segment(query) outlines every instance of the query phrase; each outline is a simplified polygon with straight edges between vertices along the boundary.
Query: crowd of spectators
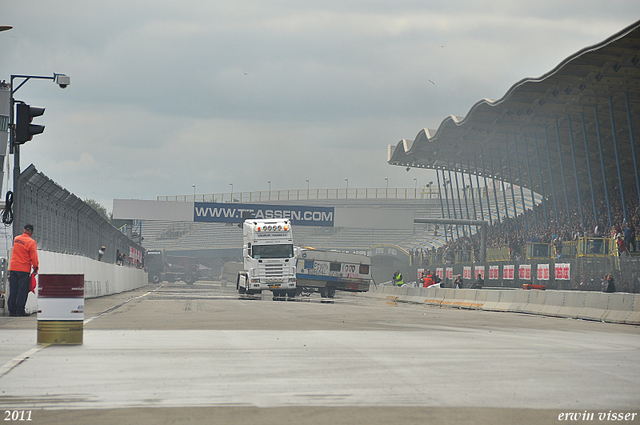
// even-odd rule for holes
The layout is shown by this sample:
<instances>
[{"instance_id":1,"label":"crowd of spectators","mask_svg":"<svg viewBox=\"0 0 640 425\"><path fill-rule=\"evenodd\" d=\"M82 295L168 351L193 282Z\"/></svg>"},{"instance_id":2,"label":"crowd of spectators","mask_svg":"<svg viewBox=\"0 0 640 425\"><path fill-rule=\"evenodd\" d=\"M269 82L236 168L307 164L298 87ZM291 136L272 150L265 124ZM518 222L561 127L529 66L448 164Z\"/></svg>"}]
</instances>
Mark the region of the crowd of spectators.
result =
<instances>
[{"instance_id":1,"label":"crowd of spectators","mask_svg":"<svg viewBox=\"0 0 640 425\"><path fill-rule=\"evenodd\" d=\"M562 251L563 242L576 241L582 237L594 237L613 238L618 241L618 247L627 253L640 250L635 241L635 234L640 222L640 204L636 193L625 194L626 207L626 220L622 204L619 188L613 186L609 191L609 208L604 194L598 195L594 203L589 192L582 197L582 212L577 199L569 199L569 216L564 196L554 202L551 198L516 218L512 217L506 218L504 211L500 211L500 221L498 221L493 209L493 224L489 230L487 238L487 248L499 249L508 247L510 259L517 260L523 255L523 247L529 242L545 244L555 247L557 253ZM457 253L464 252L474 253L474 258L478 258L480 234L471 235L467 230L466 235L451 240L443 246L424 251L418 250L412 253L418 264L428 264L430 257L435 253L446 265L455 262ZM609 223L609 213L611 217L611 227ZM557 204L557 212L553 207Z\"/></svg>"}]
</instances>

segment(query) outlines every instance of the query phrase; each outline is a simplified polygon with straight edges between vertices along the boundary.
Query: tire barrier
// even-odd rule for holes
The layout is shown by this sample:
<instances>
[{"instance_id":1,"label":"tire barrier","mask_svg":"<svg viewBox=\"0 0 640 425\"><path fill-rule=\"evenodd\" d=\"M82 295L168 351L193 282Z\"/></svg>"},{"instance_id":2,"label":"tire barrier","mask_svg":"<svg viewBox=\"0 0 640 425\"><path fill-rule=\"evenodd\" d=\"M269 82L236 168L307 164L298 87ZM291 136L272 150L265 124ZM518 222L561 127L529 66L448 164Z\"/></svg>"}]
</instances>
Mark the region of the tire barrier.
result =
<instances>
[{"instance_id":1,"label":"tire barrier","mask_svg":"<svg viewBox=\"0 0 640 425\"><path fill-rule=\"evenodd\" d=\"M608 293L577 291L506 289L482 289L402 288L387 286L372 287L361 296L384 298L393 303L404 302L430 305L434 307L519 313L627 324L640 325L640 294L622 293Z\"/></svg>"}]
</instances>

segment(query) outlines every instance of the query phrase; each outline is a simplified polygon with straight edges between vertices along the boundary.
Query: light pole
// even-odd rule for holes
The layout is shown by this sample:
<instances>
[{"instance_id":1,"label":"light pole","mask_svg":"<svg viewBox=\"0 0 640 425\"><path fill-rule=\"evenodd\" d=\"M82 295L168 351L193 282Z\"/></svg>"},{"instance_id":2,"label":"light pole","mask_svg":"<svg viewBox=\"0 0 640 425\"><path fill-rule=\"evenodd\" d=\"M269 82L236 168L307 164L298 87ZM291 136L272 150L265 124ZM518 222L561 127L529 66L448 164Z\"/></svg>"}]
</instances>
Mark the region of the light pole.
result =
<instances>
[{"instance_id":1,"label":"light pole","mask_svg":"<svg viewBox=\"0 0 640 425\"><path fill-rule=\"evenodd\" d=\"M14 95L25 83L31 79L43 79L52 80L64 90L70 83L70 78L64 74L60 74L54 73L52 77L42 76L18 75L11 75L10 88L10 115L9 119L10 127L9 137L10 153L14 155L13 197L13 221L19 224L13 226L13 231L14 237L21 234L19 211L19 202L20 204L19 191L20 161L20 144L14 142L14 136L15 129L14 116L14 108L15 102ZM14 79L22 79L23 81L15 88ZM12 29L8 26L1 30Z\"/></svg>"},{"instance_id":2,"label":"light pole","mask_svg":"<svg viewBox=\"0 0 640 425\"><path fill-rule=\"evenodd\" d=\"M385 177L386 186L385 193L385 198L388 198L388 177Z\"/></svg>"},{"instance_id":3,"label":"light pole","mask_svg":"<svg viewBox=\"0 0 640 425\"><path fill-rule=\"evenodd\" d=\"M192 185L193 189L194 203L196 200L196 185L194 184Z\"/></svg>"},{"instance_id":4,"label":"light pole","mask_svg":"<svg viewBox=\"0 0 640 425\"><path fill-rule=\"evenodd\" d=\"M271 193L271 180L268 180L268 184L269 190L268 198L270 201Z\"/></svg>"},{"instance_id":5,"label":"light pole","mask_svg":"<svg viewBox=\"0 0 640 425\"><path fill-rule=\"evenodd\" d=\"M228 184L231 186L231 202L233 202L233 184L232 182Z\"/></svg>"},{"instance_id":6,"label":"light pole","mask_svg":"<svg viewBox=\"0 0 640 425\"><path fill-rule=\"evenodd\" d=\"M309 183L309 179L306 179L307 187L307 199L309 199L310 187Z\"/></svg>"}]
</instances>

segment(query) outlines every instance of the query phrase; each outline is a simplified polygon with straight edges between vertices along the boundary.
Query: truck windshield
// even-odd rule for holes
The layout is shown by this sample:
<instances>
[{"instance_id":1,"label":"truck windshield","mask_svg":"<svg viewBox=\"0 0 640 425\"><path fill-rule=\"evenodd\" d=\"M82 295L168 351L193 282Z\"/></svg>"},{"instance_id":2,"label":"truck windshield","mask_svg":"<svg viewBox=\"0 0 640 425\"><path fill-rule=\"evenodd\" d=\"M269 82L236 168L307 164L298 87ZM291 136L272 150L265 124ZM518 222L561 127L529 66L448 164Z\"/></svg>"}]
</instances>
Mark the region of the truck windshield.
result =
<instances>
[{"instance_id":1,"label":"truck windshield","mask_svg":"<svg viewBox=\"0 0 640 425\"><path fill-rule=\"evenodd\" d=\"M252 254L253 258L260 259L287 258L293 258L294 255L293 246L292 244L288 244L284 245L252 245Z\"/></svg>"}]
</instances>

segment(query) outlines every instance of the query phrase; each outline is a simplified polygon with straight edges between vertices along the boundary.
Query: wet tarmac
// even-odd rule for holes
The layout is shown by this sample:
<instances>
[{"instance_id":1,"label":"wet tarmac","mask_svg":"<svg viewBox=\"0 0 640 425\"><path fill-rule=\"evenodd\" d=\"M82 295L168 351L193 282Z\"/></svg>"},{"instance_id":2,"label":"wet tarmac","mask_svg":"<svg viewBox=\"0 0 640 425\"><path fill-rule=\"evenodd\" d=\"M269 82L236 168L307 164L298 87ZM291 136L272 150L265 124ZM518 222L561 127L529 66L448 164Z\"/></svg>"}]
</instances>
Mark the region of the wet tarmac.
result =
<instances>
[{"instance_id":1,"label":"wet tarmac","mask_svg":"<svg viewBox=\"0 0 640 425\"><path fill-rule=\"evenodd\" d=\"M83 345L37 345L36 316L24 318L0 317L0 406L3 411L31 411L40 423L82 423L83 412L93 411L95 423L104 423L127 412L140 423L164 423L179 410L190 420L215 411L220 423L231 423L231 417L253 420L256 410L264 412L264 422L235 422L240 423L277 423L297 417L296 423L319 423L320 418L336 423L349 416L349 423L376 423L392 411L404 423L469 423L479 419L494 423L557 423L559 412L637 411L640 406L640 328L631 326L513 314L443 309L404 304L388 304L384 301L341 292L333 299L323 299L317 294L292 300L273 298L270 293L250 297L238 295L233 288L205 282L188 285L179 283L150 286L128 293L86 301Z\"/></svg>"}]
</instances>

